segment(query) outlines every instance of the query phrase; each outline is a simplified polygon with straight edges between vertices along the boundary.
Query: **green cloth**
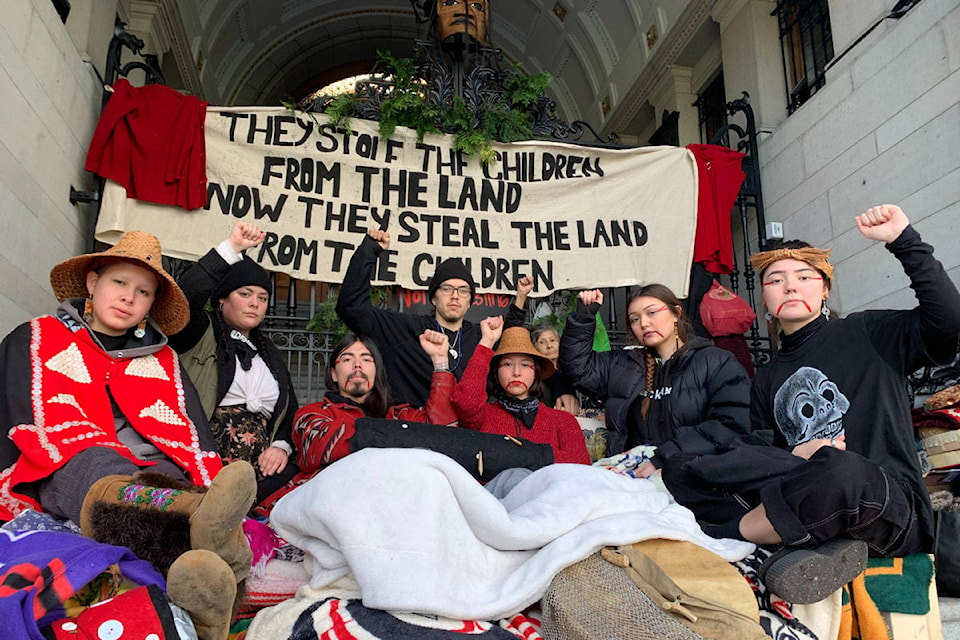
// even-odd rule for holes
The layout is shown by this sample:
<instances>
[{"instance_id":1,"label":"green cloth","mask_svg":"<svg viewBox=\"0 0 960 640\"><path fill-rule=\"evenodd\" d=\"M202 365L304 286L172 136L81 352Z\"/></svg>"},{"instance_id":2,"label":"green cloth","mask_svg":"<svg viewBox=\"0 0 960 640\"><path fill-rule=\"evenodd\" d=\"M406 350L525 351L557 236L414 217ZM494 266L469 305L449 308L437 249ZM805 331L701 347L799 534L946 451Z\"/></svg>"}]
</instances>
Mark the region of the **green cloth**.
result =
<instances>
[{"instance_id":1,"label":"green cloth","mask_svg":"<svg viewBox=\"0 0 960 640\"><path fill-rule=\"evenodd\" d=\"M869 558L864 578L867 591L879 611L893 612L920 615L925 615L930 611L929 592L930 582L933 576L933 563L928 554L916 553L907 556L894 558ZM849 601L848 591L844 588L843 599L844 603Z\"/></svg>"},{"instance_id":2,"label":"green cloth","mask_svg":"<svg viewBox=\"0 0 960 640\"><path fill-rule=\"evenodd\" d=\"M603 352L610 351L611 347L609 337L602 319L598 312L596 319L596 323L594 337L593 350L597 352Z\"/></svg>"}]
</instances>

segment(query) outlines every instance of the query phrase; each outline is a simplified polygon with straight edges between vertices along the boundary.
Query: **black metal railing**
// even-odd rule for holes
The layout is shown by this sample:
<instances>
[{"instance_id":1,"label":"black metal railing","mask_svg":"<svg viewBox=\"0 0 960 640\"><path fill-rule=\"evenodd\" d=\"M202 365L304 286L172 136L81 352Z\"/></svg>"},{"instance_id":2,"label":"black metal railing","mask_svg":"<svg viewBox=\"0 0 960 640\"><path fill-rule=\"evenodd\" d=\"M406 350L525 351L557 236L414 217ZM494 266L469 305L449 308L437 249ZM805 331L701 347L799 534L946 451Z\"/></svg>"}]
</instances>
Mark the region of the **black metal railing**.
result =
<instances>
[{"instance_id":1,"label":"black metal railing","mask_svg":"<svg viewBox=\"0 0 960 640\"><path fill-rule=\"evenodd\" d=\"M725 108L729 117L743 113L744 125L729 122L717 132L710 144L721 144L735 148L745 154L742 167L746 176L735 203L735 209L731 216L731 224L737 225L741 242L740 251L734 251L735 261L734 270L730 277L732 290L745 298L758 315L747 334L747 341L754 367L759 367L769 362L777 349L769 336L769 326L765 336L760 324L763 319L763 310L758 300L754 271L748 257L756 251L764 249L766 244L765 218L760 175L760 168L756 125L749 94L744 91L741 98L727 103ZM751 240L755 228L756 241ZM731 134L736 137L732 141Z\"/></svg>"}]
</instances>

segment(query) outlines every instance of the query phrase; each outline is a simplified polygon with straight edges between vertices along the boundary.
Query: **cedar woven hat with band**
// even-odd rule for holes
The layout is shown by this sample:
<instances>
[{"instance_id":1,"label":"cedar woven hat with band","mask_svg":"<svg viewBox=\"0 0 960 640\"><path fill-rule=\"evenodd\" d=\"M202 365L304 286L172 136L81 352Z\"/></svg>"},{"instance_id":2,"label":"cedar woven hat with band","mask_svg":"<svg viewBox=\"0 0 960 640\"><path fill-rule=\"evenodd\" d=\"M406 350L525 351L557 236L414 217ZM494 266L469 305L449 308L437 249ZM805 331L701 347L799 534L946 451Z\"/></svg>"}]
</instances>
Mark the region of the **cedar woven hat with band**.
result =
<instances>
[{"instance_id":1,"label":"cedar woven hat with band","mask_svg":"<svg viewBox=\"0 0 960 640\"><path fill-rule=\"evenodd\" d=\"M155 272L160 280L156 298L148 314L166 335L172 335L183 329L189 321L190 313L188 301L176 282L163 268L161 247L157 238L149 233L138 231L130 231L124 235L116 245L98 253L86 254L67 259L54 267L50 273L51 286L59 302L72 298L86 298L88 294L86 284L87 274L99 267L125 261L143 266Z\"/></svg>"},{"instance_id":2,"label":"cedar woven hat with band","mask_svg":"<svg viewBox=\"0 0 960 640\"><path fill-rule=\"evenodd\" d=\"M532 356L537 359L540 364L541 378L545 379L553 374L555 367L551 361L535 348L531 340L529 331L523 327L511 327L504 330L494 355L498 356L510 354L523 354Z\"/></svg>"}]
</instances>

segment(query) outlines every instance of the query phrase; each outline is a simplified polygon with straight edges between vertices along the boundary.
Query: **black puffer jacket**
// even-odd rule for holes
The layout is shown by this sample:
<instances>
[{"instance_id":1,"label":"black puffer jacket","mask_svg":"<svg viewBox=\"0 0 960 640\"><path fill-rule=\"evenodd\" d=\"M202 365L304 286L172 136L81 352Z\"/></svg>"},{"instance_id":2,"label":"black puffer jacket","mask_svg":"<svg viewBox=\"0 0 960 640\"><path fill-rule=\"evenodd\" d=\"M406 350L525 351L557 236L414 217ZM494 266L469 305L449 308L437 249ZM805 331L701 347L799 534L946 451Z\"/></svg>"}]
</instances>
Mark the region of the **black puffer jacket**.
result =
<instances>
[{"instance_id":1,"label":"black puffer jacket","mask_svg":"<svg viewBox=\"0 0 960 640\"><path fill-rule=\"evenodd\" d=\"M695 337L689 341L657 371L651 406L638 434L641 442L659 446L653 463L658 466L675 453L710 454L725 452L736 440L754 441L749 432L750 381L742 367L730 352L717 348L704 338ZM597 305L580 306L576 313L569 316L561 340L559 366L582 392L606 402L607 456L622 453L627 442L630 416L639 416L639 411L630 412L632 404L641 400L645 391L645 368L642 348L626 349L599 353L592 350Z\"/></svg>"}]
</instances>

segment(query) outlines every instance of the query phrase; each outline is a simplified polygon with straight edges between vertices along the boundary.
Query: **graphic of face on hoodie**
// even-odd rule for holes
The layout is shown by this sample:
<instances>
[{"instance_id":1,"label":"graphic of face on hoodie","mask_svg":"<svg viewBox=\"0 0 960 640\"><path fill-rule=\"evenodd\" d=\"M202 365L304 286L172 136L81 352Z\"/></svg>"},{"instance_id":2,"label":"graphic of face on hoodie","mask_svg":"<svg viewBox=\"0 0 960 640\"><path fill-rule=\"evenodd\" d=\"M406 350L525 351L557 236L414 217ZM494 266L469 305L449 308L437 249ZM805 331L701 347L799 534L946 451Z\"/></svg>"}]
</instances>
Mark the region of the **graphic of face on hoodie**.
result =
<instances>
[{"instance_id":1,"label":"graphic of face on hoodie","mask_svg":"<svg viewBox=\"0 0 960 640\"><path fill-rule=\"evenodd\" d=\"M789 377L777 391L774 400L774 417L789 446L793 447L813 439L827 439L838 438L844 434L843 417L851 405L849 401L832 381L820 370L810 367L801 367Z\"/></svg>"}]
</instances>

